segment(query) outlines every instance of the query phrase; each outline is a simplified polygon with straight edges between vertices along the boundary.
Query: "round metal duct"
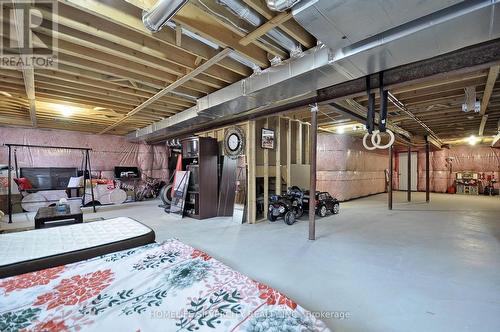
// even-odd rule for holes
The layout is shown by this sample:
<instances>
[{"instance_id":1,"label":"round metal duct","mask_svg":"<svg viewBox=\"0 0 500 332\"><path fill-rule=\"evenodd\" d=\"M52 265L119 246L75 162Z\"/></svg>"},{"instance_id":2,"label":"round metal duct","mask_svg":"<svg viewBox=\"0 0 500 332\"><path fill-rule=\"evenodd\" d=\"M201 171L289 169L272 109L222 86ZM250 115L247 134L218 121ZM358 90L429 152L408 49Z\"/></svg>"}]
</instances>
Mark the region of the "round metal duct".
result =
<instances>
[{"instance_id":1,"label":"round metal duct","mask_svg":"<svg viewBox=\"0 0 500 332\"><path fill-rule=\"evenodd\" d=\"M153 32L157 32L161 30L166 23L186 4L188 0L159 0L151 10L143 13L142 19L144 24L146 28Z\"/></svg>"},{"instance_id":2,"label":"round metal duct","mask_svg":"<svg viewBox=\"0 0 500 332\"><path fill-rule=\"evenodd\" d=\"M278 11L281 12L285 11L289 9L299 2L301 0L267 0L267 4L268 8L274 11Z\"/></svg>"}]
</instances>

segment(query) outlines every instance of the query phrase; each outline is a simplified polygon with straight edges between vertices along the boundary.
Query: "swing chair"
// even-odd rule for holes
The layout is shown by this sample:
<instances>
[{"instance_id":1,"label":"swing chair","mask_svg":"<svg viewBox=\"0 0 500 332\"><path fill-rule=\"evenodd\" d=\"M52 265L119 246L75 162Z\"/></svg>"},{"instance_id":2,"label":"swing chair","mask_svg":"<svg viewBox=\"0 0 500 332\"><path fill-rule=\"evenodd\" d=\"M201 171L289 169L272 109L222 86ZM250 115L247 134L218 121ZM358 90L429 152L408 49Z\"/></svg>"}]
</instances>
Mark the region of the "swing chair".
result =
<instances>
[{"instance_id":1,"label":"swing chair","mask_svg":"<svg viewBox=\"0 0 500 332\"><path fill-rule=\"evenodd\" d=\"M21 204L21 202L14 203L12 200L12 178L11 173L13 168L12 165L12 157L14 157L14 167L16 178L18 182L19 191L23 197L31 195L28 204L34 204L49 205L54 204L60 199L40 199L43 197L38 192L45 192L56 189L52 187L48 188L30 188L30 185L24 186L19 184L20 174L17 159L17 148L59 149L72 151L77 150L82 152L82 161L80 171L76 168L67 168L67 170L76 169L76 173L72 176L76 177L80 175L83 176L83 185L68 187L66 182L64 189L65 190L83 189L83 195L80 197L70 198L71 201L81 200L81 206L85 206L85 202L87 186L87 181L89 179L91 200L93 211L96 212L94 194L94 190L92 190L92 174L90 156L89 151L93 150L89 148L83 148L59 146L27 145L25 144L4 144L8 149L8 207L9 223L12 223L13 204ZM57 169L57 167L45 167L45 169ZM58 190L63 190L61 184L59 184ZM43 177L40 175L40 181L43 182ZM38 168L35 167L30 170L35 170Z\"/></svg>"}]
</instances>

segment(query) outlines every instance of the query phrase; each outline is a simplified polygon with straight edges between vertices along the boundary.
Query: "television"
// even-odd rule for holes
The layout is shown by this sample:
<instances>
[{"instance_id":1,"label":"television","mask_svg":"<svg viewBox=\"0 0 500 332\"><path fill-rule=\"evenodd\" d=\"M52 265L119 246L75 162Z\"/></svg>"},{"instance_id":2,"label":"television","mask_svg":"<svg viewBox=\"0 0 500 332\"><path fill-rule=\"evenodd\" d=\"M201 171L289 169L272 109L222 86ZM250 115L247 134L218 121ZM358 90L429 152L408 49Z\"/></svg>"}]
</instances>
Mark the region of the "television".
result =
<instances>
[{"instance_id":1,"label":"television","mask_svg":"<svg viewBox=\"0 0 500 332\"><path fill-rule=\"evenodd\" d=\"M61 190L66 189L69 182L70 177L74 177L77 176L77 168L42 167L29 168L27 167L20 167L20 177L26 178L32 183L33 189L42 190Z\"/></svg>"},{"instance_id":2,"label":"television","mask_svg":"<svg viewBox=\"0 0 500 332\"><path fill-rule=\"evenodd\" d=\"M137 167L119 166L114 167L114 172L115 178L138 178L140 177L140 173Z\"/></svg>"}]
</instances>

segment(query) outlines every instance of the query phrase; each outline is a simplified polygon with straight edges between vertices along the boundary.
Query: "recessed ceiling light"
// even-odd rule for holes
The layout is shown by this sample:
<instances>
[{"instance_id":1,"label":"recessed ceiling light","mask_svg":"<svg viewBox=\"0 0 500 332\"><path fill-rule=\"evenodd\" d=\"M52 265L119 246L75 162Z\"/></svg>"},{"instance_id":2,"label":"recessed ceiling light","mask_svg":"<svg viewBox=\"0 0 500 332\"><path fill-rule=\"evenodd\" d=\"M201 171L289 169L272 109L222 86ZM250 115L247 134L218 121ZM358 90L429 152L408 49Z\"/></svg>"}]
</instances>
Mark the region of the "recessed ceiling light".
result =
<instances>
[{"instance_id":1,"label":"recessed ceiling light","mask_svg":"<svg viewBox=\"0 0 500 332\"><path fill-rule=\"evenodd\" d=\"M72 115L73 113L73 111L69 109L63 109L62 108L61 113L64 117L68 117Z\"/></svg>"},{"instance_id":2,"label":"recessed ceiling light","mask_svg":"<svg viewBox=\"0 0 500 332\"><path fill-rule=\"evenodd\" d=\"M467 140L470 145L475 145L478 141L479 140L476 136L472 135L467 139Z\"/></svg>"},{"instance_id":3,"label":"recessed ceiling light","mask_svg":"<svg viewBox=\"0 0 500 332\"><path fill-rule=\"evenodd\" d=\"M58 111L65 117L69 117L75 113L79 112L80 111L84 111L84 109L72 106L59 104L54 104L53 107Z\"/></svg>"}]
</instances>

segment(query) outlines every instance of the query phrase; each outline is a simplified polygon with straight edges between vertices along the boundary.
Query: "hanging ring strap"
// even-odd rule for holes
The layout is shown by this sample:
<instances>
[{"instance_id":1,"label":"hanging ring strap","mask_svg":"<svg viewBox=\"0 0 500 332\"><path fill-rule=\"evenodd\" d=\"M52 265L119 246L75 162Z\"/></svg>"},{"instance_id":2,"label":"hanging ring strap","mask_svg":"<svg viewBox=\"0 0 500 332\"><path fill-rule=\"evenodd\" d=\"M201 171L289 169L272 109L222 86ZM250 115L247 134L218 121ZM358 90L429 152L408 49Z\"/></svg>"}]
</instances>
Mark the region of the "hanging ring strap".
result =
<instances>
[{"instance_id":1,"label":"hanging ring strap","mask_svg":"<svg viewBox=\"0 0 500 332\"><path fill-rule=\"evenodd\" d=\"M380 71L379 76L379 84L380 106L380 114L379 129L382 133L386 131L387 119L387 115L388 95L388 91L384 89L384 73Z\"/></svg>"},{"instance_id":2,"label":"hanging ring strap","mask_svg":"<svg viewBox=\"0 0 500 332\"><path fill-rule=\"evenodd\" d=\"M374 128L375 116L375 94L371 93L370 76L368 76L370 75L366 76L366 90L368 97L368 107L366 125L369 135L373 132Z\"/></svg>"}]
</instances>

